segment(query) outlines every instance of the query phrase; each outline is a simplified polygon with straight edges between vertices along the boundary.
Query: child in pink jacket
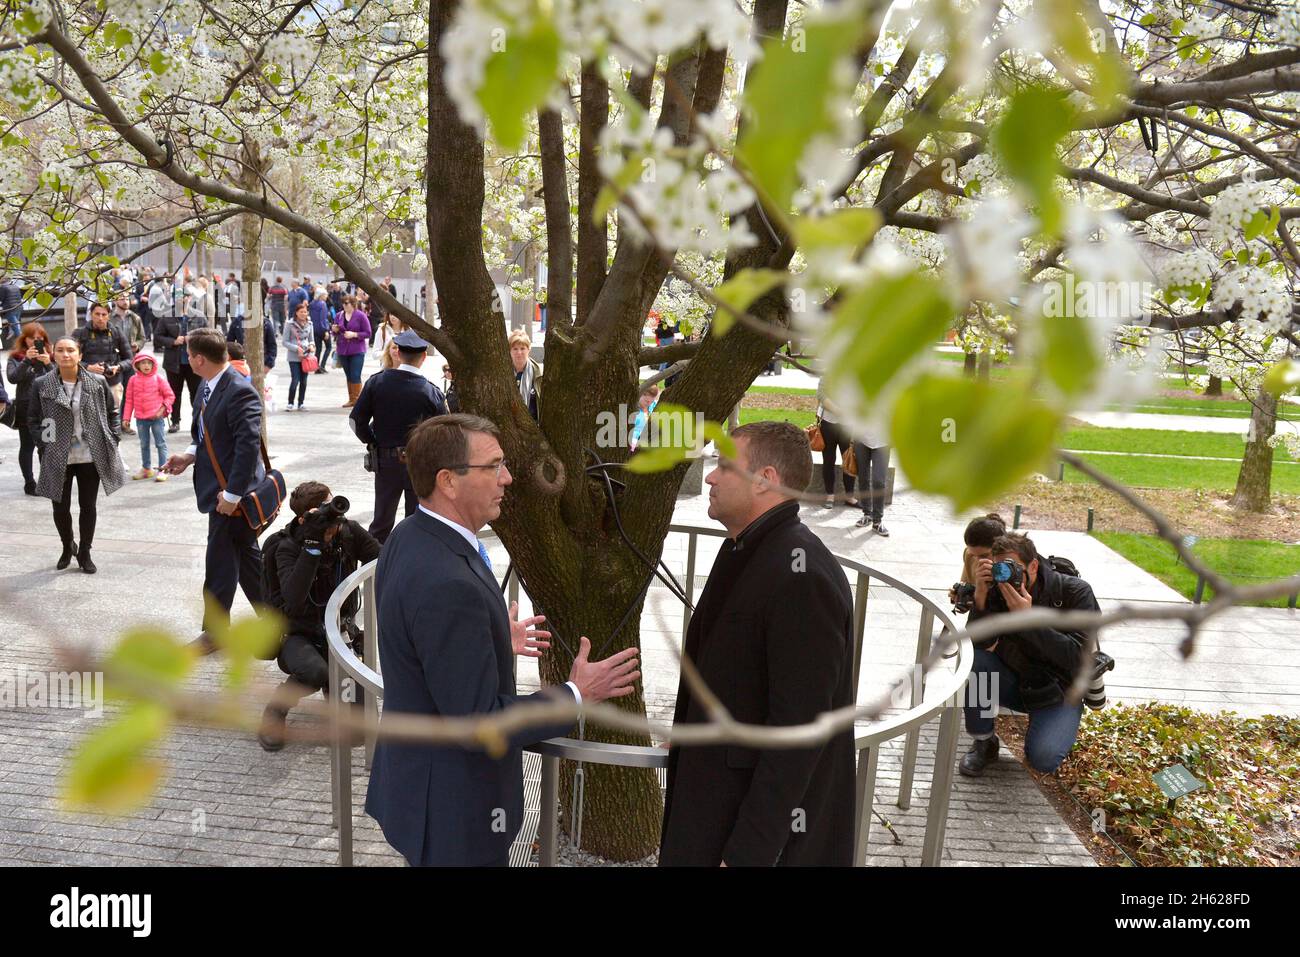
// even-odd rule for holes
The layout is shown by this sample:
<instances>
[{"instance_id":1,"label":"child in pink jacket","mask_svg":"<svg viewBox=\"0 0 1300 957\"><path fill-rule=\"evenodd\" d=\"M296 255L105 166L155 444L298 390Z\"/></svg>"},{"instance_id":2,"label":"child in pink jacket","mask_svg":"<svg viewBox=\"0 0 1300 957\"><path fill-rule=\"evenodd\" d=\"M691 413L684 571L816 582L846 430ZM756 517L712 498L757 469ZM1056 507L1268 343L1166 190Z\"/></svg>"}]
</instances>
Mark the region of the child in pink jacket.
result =
<instances>
[{"instance_id":1,"label":"child in pink jacket","mask_svg":"<svg viewBox=\"0 0 1300 957\"><path fill-rule=\"evenodd\" d=\"M167 481L168 475L151 467L150 452L151 439L156 448L160 468L169 456L165 437L168 417L175 401L174 392L164 377L158 373L155 357L141 353L131 361L136 372L127 383L122 418L128 424L134 415L140 436L142 468L131 477L137 480L153 478L158 482Z\"/></svg>"}]
</instances>

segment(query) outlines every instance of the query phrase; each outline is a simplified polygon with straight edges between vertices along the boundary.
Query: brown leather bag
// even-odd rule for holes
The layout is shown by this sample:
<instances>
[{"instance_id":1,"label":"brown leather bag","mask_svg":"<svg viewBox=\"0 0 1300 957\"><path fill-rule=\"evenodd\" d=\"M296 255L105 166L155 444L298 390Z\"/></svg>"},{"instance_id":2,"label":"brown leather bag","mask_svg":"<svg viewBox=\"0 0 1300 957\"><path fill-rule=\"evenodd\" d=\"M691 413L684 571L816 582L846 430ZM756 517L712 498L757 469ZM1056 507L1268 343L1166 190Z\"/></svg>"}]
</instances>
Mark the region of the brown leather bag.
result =
<instances>
[{"instance_id":1,"label":"brown leather bag","mask_svg":"<svg viewBox=\"0 0 1300 957\"><path fill-rule=\"evenodd\" d=\"M821 421L819 417L813 424L805 428L812 452L817 452L824 451L825 445L824 439L821 430Z\"/></svg>"},{"instance_id":2,"label":"brown leather bag","mask_svg":"<svg viewBox=\"0 0 1300 957\"><path fill-rule=\"evenodd\" d=\"M273 523L288 494L286 481L282 473L272 467L264 440L259 438L261 454L266 472L265 478L254 489L243 496L235 514L241 514L255 534L259 535ZM226 487L226 479L215 454L204 415L200 413L203 422L204 442L212 467L221 486Z\"/></svg>"},{"instance_id":3,"label":"brown leather bag","mask_svg":"<svg viewBox=\"0 0 1300 957\"><path fill-rule=\"evenodd\" d=\"M851 442L843 454L842 467L842 472L846 475L853 477L858 476L858 470L854 445Z\"/></svg>"}]
</instances>

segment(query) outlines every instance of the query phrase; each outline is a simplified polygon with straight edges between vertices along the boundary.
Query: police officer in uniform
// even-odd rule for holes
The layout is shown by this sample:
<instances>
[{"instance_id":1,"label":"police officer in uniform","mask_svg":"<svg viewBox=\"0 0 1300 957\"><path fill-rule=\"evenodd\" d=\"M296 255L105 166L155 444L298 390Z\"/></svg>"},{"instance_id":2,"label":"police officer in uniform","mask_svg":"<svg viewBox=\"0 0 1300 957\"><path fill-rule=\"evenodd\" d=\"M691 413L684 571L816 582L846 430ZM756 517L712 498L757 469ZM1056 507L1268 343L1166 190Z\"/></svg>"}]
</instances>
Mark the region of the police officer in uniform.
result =
<instances>
[{"instance_id":1,"label":"police officer in uniform","mask_svg":"<svg viewBox=\"0 0 1300 957\"><path fill-rule=\"evenodd\" d=\"M395 524L398 499L404 496L406 516L416 511L417 499L406 467L403 447L410 430L423 419L448 412L444 394L420 371L430 345L412 331L404 331L394 338L402 364L379 372L367 379L350 414L351 425L356 435L368 448L368 470L375 472L375 497L374 516L368 532L382 543L387 537Z\"/></svg>"}]
</instances>

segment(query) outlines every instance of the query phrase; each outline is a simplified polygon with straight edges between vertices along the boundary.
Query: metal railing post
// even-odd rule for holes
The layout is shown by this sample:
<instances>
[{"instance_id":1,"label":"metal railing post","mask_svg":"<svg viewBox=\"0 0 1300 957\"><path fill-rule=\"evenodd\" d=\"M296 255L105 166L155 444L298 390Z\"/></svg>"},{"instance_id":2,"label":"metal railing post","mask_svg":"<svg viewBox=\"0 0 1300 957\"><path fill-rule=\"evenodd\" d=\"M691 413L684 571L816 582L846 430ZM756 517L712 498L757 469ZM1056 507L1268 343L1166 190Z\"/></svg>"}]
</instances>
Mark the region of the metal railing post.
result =
<instances>
[{"instance_id":1,"label":"metal railing post","mask_svg":"<svg viewBox=\"0 0 1300 957\"><path fill-rule=\"evenodd\" d=\"M343 730L343 722L346 706L341 694L336 693L331 696L333 765L336 770L336 823L339 840L339 865L347 867L353 865L352 834L351 749ZM331 657L331 680L335 682L331 687L339 689L342 677L341 669L337 660Z\"/></svg>"},{"instance_id":2,"label":"metal railing post","mask_svg":"<svg viewBox=\"0 0 1300 957\"><path fill-rule=\"evenodd\" d=\"M918 667L929 654L933 640L933 628L934 616L932 610L923 606L918 632L915 662L911 687L909 707L915 707L924 701L924 676L918 673ZM919 747L920 727L915 727L906 734L897 805L900 809L909 809L911 805L911 793Z\"/></svg>"},{"instance_id":3,"label":"metal railing post","mask_svg":"<svg viewBox=\"0 0 1300 957\"><path fill-rule=\"evenodd\" d=\"M688 549L686 573L686 581L684 586L685 594L694 604L694 584L697 544L697 534L693 531L688 534ZM682 634L681 638L683 647L691 616L691 610L689 606L683 606L683 615Z\"/></svg>"},{"instance_id":4,"label":"metal railing post","mask_svg":"<svg viewBox=\"0 0 1300 957\"><path fill-rule=\"evenodd\" d=\"M879 760L879 746L869 746L859 750L856 778L855 808L856 812L853 866L862 867L866 865L867 853L874 806L874 792Z\"/></svg>"},{"instance_id":5,"label":"metal railing post","mask_svg":"<svg viewBox=\"0 0 1300 957\"><path fill-rule=\"evenodd\" d=\"M364 623L363 649L365 662L374 670L379 671L378 654L377 613L374 575L364 579L362 588ZM364 694L364 713L368 721L368 727L377 728L378 710L377 696L373 694ZM365 739L365 766L368 770L372 764L378 731L368 730Z\"/></svg>"},{"instance_id":6,"label":"metal railing post","mask_svg":"<svg viewBox=\"0 0 1300 957\"><path fill-rule=\"evenodd\" d=\"M953 772L955 763L959 731L958 720L960 709L951 703L944 706L941 714L926 822L921 861L923 867L940 867L945 838Z\"/></svg>"},{"instance_id":7,"label":"metal railing post","mask_svg":"<svg viewBox=\"0 0 1300 957\"><path fill-rule=\"evenodd\" d=\"M870 576L863 572L858 572L854 601L854 613L853 626L854 632L853 683L854 701L856 702L860 679L862 654L865 637L865 618L869 596Z\"/></svg>"},{"instance_id":8,"label":"metal railing post","mask_svg":"<svg viewBox=\"0 0 1300 957\"><path fill-rule=\"evenodd\" d=\"M543 755L542 760L539 809L539 867L554 867L557 854L557 836L559 764L558 757Z\"/></svg>"}]
</instances>

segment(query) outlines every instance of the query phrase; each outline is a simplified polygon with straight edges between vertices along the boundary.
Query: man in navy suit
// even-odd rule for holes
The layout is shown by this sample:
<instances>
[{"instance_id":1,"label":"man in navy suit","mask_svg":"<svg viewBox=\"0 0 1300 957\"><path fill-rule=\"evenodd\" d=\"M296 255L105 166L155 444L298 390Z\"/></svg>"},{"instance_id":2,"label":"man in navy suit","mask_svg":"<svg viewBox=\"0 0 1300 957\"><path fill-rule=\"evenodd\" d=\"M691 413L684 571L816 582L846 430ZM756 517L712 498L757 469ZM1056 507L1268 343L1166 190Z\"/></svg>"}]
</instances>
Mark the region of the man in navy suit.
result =
<instances>
[{"instance_id":1,"label":"man in navy suit","mask_svg":"<svg viewBox=\"0 0 1300 957\"><path fill-rule=\"evenodd\" d=\"M252 604L262 602L262 556L255 533L238 509L241 498L266 477L261 457L261 400L252 384L229 367L224 337L216 329L199 329L190 333L186 342L191 367L200 379L191 430L192 443L185 453L172 455L162 469L171 474L182 474L191 464L195 465L194 484L199 510L209 516L204 591L215 599L218 609L205 601L204 629L195 645L203 655L216 650L208 630L214 613L228 622L237 584Z\"/></svg>"},{"instance_id":2,"label":"man in navy suit","mask_svg":"<svg viewBox=\"0 0 1300 957\"><path fill-rule=\"evenodd\" d=\"M567 683L526 696L517 695L511 659L550 634L531 629L542 617L517 620L517 605L508 611L477 530L500 515L500 503L511 480L494 424L477 416L457 414L425 419L406 440L407 465L420 503L419 510L399 523L384 545L376 571L379 647L385 686L383 721L400 713L460 717L491 714L510 707L564 699L588 704L631 693L640 675L636 649L627 649L598 662L589 662L590 642L583 636ZM379 822L388 841L413 865L505 866L523 815L522 746L567 733L572 724L532 726L512 736L502 757L494 758L478 748L436 746L380 738L374 756L365 810Z\"/></svg>"}]
</instances>

